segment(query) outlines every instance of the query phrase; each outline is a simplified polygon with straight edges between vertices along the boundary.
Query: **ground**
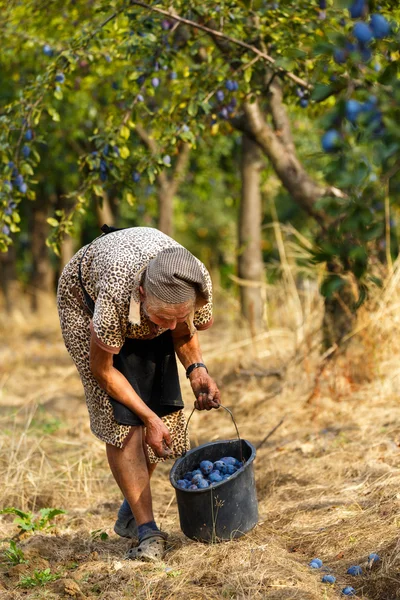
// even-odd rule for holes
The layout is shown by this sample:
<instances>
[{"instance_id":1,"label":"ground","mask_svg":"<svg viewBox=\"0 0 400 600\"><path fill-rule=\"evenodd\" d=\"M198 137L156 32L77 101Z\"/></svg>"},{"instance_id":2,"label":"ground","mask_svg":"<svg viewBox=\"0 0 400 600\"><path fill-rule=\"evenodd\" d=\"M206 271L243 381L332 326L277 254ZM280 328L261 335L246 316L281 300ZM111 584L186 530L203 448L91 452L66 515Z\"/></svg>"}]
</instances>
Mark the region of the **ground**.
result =
<instances>
[{"instance_id":1,"label":"ground","mask_svg":"<svg viewBox=\"0 0 400 600\"><path fill-rule=\"evenodd\" d=\"M400 600L399 494L399 445L400 437L399 378L396 307L387 301L370 312L348 352L340 357L334 350L323 360L315 325L301 329L283 325L250 339L243 330L222 321L202 336L205 361L221 386L223 403L232 410L242 436L258 448L255 469L260 518L257 528L235 541L210 545L192 542L180 530L175 495L168 478L170 462L157 467L153 485L156 520L170 535L170 549L163 563L153 565L123 560L130 542L113 534L113 525L121 497L107 467L103 444L90 433L81 384L73 365L64 348L54 312L34 322L20 314L0 319L0 380L0 454L1 508L12 507L37 514L42 507L60 508L66 511L49 522L55 526L20 534L12 514L0 516L1 555L0 599L51 599L65 598L114 600L134 597L142 600L280 599L317 600L339 598L346 584L355 587L358 597L373 600ZM192 445L236 435L226 412L196 413L190 426ZM21 563L4 555L13 540L21 552ZM355 578L345 573L350 565L361 565L364 575ZM186 380L181 378L188 412L193 399ZM330 571L338 578L334 586L321 583L322 576ZM370 552L377 552L381 560L370 569L366 563ZM308 565L315 556L323 560L323 569L312 570ZM275 432L263 443L265 436L284 419ZM57 580L45 582L53 574Z\"/></svg>"}]
</instances>

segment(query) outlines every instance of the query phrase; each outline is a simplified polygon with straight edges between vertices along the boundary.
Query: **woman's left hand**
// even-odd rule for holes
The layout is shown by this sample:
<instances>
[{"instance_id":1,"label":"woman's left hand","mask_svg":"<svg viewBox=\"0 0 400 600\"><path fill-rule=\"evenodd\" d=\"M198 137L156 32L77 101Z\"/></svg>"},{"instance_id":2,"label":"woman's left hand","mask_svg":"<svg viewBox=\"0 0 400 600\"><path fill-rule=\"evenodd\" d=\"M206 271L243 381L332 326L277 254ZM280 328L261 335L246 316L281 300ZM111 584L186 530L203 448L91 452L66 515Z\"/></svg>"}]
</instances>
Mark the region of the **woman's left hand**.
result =
<instances>
[{"instance_id":1,"label":"woman's left hand","mask_svg":"<svg viewBox=\"0 0 400 600\"><path fill-rule=\"evenodd\" d=\"M219 408L220 404L220 392L214 380L209 375L205 369L201 368L197 368L191 373L189 377L193 392L196 397L194 405L197 410L210 410L213 408Z\"/></svg>"}]
</instances>

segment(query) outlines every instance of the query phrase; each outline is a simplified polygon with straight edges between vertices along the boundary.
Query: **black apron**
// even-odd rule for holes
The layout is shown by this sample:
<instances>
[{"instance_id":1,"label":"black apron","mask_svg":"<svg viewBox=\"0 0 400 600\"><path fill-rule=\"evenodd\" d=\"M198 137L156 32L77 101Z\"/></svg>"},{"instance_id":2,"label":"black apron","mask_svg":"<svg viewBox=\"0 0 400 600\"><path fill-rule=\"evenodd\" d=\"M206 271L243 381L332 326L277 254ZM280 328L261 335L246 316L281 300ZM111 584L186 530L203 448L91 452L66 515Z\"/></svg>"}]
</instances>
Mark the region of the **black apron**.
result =
<instances>
[{"instance_id":1,"label":"black apron","mask_svg":"<svg viewBox=\"0 0 400 600\"><path fill-rule=\"evenodd\" d=\"M184 405L181 393L175 353L171 331L168 331L152 339L136 339L126 338L119 354L113 355L113 366L122 373L145 404L160 417L182 409ZM142 421L136 414L123 404L109 396L116 422L122 425L143 425ZM86 250L81 259L78 272L80 284L84 295L86 306L90 314L93 315L95 303L86 290L83 283L81 273L81 264L84 257ZM101 228L105 235L117 230L105 225Z\"/></svg>"}]
</instances>

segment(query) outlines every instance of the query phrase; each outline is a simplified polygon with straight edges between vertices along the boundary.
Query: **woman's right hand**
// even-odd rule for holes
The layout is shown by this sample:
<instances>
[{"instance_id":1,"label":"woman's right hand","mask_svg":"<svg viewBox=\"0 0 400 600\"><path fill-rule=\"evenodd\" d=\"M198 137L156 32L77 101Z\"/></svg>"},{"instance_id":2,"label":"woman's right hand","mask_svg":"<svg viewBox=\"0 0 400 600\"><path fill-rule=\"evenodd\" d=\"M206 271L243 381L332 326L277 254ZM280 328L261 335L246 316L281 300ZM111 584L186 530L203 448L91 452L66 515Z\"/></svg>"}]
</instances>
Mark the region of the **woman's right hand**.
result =
<instances>
[{"instance_id":1,"label":"woman's right hand","mask_svg":"<svg viewBox=\"0 0 400 600\"><path fill-rule=\"evenodd\" d=\"M154 415L154 417L149 418L145 423L146 428L145 441L153 450L157 457L162 458L168 457L171 453L170 447L172 442L169 430L158 416Z\"/></svg>"}]
</instances>

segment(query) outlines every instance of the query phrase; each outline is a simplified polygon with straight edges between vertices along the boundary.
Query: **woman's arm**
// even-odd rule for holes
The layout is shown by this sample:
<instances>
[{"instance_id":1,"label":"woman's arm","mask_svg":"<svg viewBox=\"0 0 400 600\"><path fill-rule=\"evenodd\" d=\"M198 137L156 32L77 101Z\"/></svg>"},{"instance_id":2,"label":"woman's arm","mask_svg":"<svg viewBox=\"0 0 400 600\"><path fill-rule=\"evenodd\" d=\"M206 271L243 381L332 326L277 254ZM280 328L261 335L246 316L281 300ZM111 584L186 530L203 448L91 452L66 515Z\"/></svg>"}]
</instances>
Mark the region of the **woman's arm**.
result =
<instances>
[{"instance_id":1,"label":"woman's arm","mask_svg":"<svg viewBox=\"0 0 400 600\"><path fill-rule=\"evenodd\" d=\"M189 378L193 391L196 397L195 406L198 410L209 410L212 408L219 408L220 402L220 392L215 382L209 375L204 367L198 367L190 373ZM175 351L180 361L186 370L192 364L198 362L203 362L199 340L197 332L191 338L187 332L187 327L184 323L180 325L172 332Z\"/></svg>"},{"instance_id":2,"label":"woman's arm","mask_svg":"<svg viewBox=\"0 0 400 600\"><path fill-rule=\"evenodd\" d=\"M113 398L126 406L131 410L144 422L146 429L146 441L152 448L158 456L162 457L167 456L169 451L164 447L164 440L168 447L171 443L171 438L168 430L162 421L143 401L134 390L122 373L113 366L113 354L99 347L95 340L95 335L92 333L90 345L90 367L92 374L102 389Z\"/></svg>"}]
</instances>

